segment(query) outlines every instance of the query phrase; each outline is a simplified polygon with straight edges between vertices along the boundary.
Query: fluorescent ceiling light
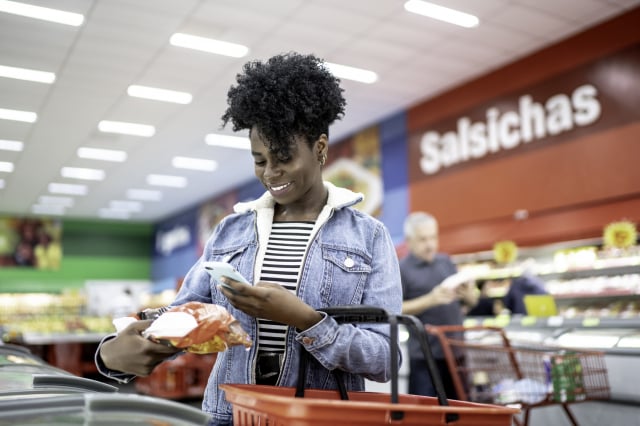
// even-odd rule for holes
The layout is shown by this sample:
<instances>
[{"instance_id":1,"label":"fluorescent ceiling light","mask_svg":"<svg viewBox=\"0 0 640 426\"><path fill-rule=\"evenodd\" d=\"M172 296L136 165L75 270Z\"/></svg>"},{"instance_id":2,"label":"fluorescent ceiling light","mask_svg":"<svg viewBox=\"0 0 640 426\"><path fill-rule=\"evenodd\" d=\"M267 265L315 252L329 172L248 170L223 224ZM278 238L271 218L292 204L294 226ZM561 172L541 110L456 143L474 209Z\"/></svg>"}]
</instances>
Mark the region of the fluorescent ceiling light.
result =
<instances>
[{"instance_id":1,"label":"fluorescent ceiling light","mask_svg":"<svg viewBox=\"0 0 640 426\"><path fill-rule=\"evenodd\" d=\"M98 129L103 132L138 136L145 137L152 137L155 133L155 127L150 125L124 122L101 120L98 125Z\"/></svg>"},{"instance_id":2,"label":"fluorescent ceiling light","mask_svg":"<svg viewBox=\"0 0 640 426\"><path fill-rule=\"evenodd\" d=\"M177 168L210 172L216 170L218 165L216 161L212 160L196 158L183 157L177 156L172 159L172 165Z\"/></svg>"},{"instance_id":3,"label":"fluorescent ceiling light","mask_svg":"<svg viewBox=\"0 0 640 426\"><path fill-rule=\"evenodd\" d=\"M0 150L12 151L16 151L18 152L23 150L23 146L24 146L23 142L19 141L9 140L1 140L0 138Z\"/></svg>"},{"instance_id":4,"label":"fluorescent ceiling light","mask_svg":"<svg viewBox=\"0 0 640 426\"><path fill-rule=\"evenodd\" d=\"M205 141L208 145L239 149L251 150L250 141L247 137L233 136L221 134L216 134L212 133L205 136Z\"/></svg>"},{"instance_id":5,"label":"fluorescent ceiling light","mask_svg":"<svg viewBox=\"0 0 640 426\"><path fill-rule=\"evenodd\" d=\"M187 179L185 177L179 176L165 175L151 174L147 176L146 180L149 185L159 186L163 186L177 188L181 188L186 187L187 183Z\"/></svg>"},{"instance_id":6,"label":"fluorescent ceiling light","mask_svg":"<svg viewBox=\"0 0 640 426\"><path fill-rule=\"evenodd\" d=\"M208 38L181 33L174 33L170 39L170 44L174 46L188 48L205 52L227 56L238 58L246 56L249 50L248 47L238 44L226 42Z\"/></svg>"},{"instance_id":7,"label":"fluorescent ceiling light","mask_svg":"<svg viewBox=\"0 0 640 426\"><path fill-rule=\"evenodd\" d=\"M107 161L118 162L124 162L127 158L127 152L119 150L104 149L84 147L80 147L77 151L77 156L81 158Z\"/></svg>"},{"instance_id":8,"label":"fluorescent ceiling light","mask_svg":"<svg viewBox=\"0 0 640 426\"><path fill-rule=\"evenodd\" d=\"M4 109L0 108L0 119L10 120L17 121L33 123L37 120L37 114L34 112L25 111L8 109Z\"/></svg>"},{"instance_id":9,"label":"fluorescent ceiling light","mask_svg":"<svg viewBox=\"0 0 640 426\"><path fill-rule=\"evenodd\" d=\"M363 69L333 63L325 62L324 65L330 70L332 74L339 78L351 80L363 83L370 84L376 82L378 78L377 74L375 72Z\"/></svg>"},{"instance_id":10,"label":"fluorescent ceiling light","mask_svg":"<svg viewBox=\"0 0 640 426\"><path fill-rule=\"evenodd\" d=\"M80 26L84 21L84 16L81 14L27 4L6 0L0 0L0 11L21 16L48 21L73 26Z\"/></svg>"},{"instance_id":11,"label":"fluorescent ceiling light","mask_svg":"<svg viewBox=\"0 0 640 426\"><path fill-rule=\"evenodd\" d=\"M29 81L35 82L46 83L50 84L54 82L56 77L54 73L48 72L29 69L6 66L0 65L0 77L10 78Z\"/></svg>"},{"instance_id":12,"label":"fluorescent ceiling light","mask_svg":"<svg viewBox=\"0 0 640 426\"><path fill-rule=\"evenodd\" d=\"M130 218L130 212L124 211L116 211L105 208L101 209L100 209L98 214L100 218L111 219L120 219L125 220Z\"/></svg>"},{"instance_id":13,"label":"fluorescent ceiling light","mask_svg":"<svg viewBox=\"0 0 640 426\"><path fill-rule=\"evenodd\" d=\"M61 170L61 175L66 178L70 178L86 180L98 180L96 181L104 180L105 176L104 170L87 168L67 167L63 167Z\"/></svg>"},{"instance_id":14,"label":"fluorescent ceiling light","mask_svg":"<svg viewBox=\"0 0 640 426\"><path fill-rule=\"evenodd\" d=\"M162 192L157 190L135 189L129 189L126 193L126 197L133 200L148 201L160 201L162 198Z\"/></svg>"},{"instance_id":15,"label":"fluorescent ceiling light","mask_svg":"<svg viewBox=\"0 0 640 426\"><path fill-rule=\"evenodd\" d=\"M109 205L109 209L112 211L138 212L142 211L143 205L138 201L112 200Z\"/></svg>"},{"instance_id":16,"label":"fluorescent ceiling light","mask_svg":"<svg viewBox=\"0 0 640 426\"><path fill-rule=\"evenodd\" d=\"M3 189L5 187L5 183L4 179L0 179L0 189Z\"/></svg>"},{"instance_id":17,"label":"fluorescent ceiling light","mask_svg":"<svg viewBox=\"0 0 640 426\"><path fill-rule=\"evenodd\" d=\"M404 5L405 10L431 18L467 28L470 28L478 26L479 20L476 16L445 7L432 3L420 0L409 0Z\"/></svg>"},{"instance_id":18,"label":"fluorescent ceiling light","mask_svg":"<svg viewBox=\"0 0 640 426\"><path fill-rule=\"evenodd\" d=\"M192 100L192 95L189 93L158 88L136 85L130 85L127 90L129 96L153 100L183 104L189 104Z\"/></svg>"},{"instance_id":19,"label":"fluorescent ceiling light","mask_svg":"<svg viewBox=\"0 0 640 426\"><path fill-rule=\"evenodd\" d=\"M87 185L73 184L55 183L51 183L47 186L50 193L62 194L75 195L86 195L88 191Z\"/></svg>"},{"instance_id":20,"label":"fluorescent ceiling light","mask_svg":"<svg viewBox=\"0 0 640 426\"><path fill-rule=\"evenodd\" d=\"M10 162L0 161L0 172L7 172L9 173L14 171L14 164Z\"/></svg>"},{"instance_id":21,"label":"fluorescent ceiling light","mask_svg":"<svg viewBox=\"0 0 640 426\"><path fill-rule=\"evenodd\" d=\"M65 207L72 207L74 204L74 199L70 197L48 196L40 196L38 202L39 205L59 205Z\"/></svg>"}]
</instances>

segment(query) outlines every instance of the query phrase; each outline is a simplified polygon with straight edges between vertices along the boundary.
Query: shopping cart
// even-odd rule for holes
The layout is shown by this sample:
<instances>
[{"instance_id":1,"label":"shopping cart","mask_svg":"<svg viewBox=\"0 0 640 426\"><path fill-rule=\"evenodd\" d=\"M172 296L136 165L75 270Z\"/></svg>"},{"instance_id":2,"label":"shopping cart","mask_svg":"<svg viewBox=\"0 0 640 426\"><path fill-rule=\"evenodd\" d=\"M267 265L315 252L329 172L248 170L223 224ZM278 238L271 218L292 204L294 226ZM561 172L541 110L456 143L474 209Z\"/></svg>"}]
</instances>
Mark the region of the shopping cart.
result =
<instances>
[{"instance_id":1,"label":"shopping cart","mask_svg":"<svg viewBox=\"0 0 640 426\"><path fill-rule=\"evenodd\" d=\"M518 409L504 406L446 399L443 387L427 342L424 326L414 316L398 316L389 314L382 309L365 306L347 306L322 309L341 323L389 323L390 328L392 380L390 394L373 392L356 392L346 391L339 372L335 372L340 389L336 390L305 389L304 379L309 355L304 350L300 363L299 380L296 388L259 385L244 385L224 384L219 387L225 391L227 400L232 404L234 426L357 426L401 425L416 426L454 425L459 426L511 426L513 415L520 413ZM421 344L438 396L432 397L398 394L398 323L405 325L409 330L421 337Z\"/></svg>"},{"instance_id":2,"label":"shopping cart","mask_svg":"<svg viewBox=\"0 0 640 426\"><path fill-rule=\"evenodd\" d=\"M458 395L461 400L521 407L523 416L522 421L514 416L514 422L518 425L528 425L531 409L554 404L561 405L570 422L576 426L578 422L569 408L570 404L591 400L605 400L610 398L610 390L603 352L562 348L543 345L523 347L514 347L503 329L495 327L473 326L426 326L427 331L437 336L440 342ZM466 336L461 340L460 335Z\"/></svg>"}]
</instances>

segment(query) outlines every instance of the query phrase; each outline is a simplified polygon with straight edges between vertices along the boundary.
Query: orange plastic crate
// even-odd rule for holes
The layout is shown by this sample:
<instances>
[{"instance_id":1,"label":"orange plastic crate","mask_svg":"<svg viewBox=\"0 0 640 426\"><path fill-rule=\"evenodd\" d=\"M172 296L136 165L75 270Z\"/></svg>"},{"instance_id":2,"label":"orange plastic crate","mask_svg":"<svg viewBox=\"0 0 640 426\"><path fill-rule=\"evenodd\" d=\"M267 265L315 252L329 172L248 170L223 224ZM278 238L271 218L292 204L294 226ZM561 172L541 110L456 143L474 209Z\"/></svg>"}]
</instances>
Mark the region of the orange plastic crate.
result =
<instances>
[{"instance_id":1,"label":"orange plastic crate","mask_svg":"<svg viewBox=\"0 0 640 426\"><path fill-rule=\"evenodd\" d=\"M364 425L368 426L389 425L427 426L444 425L467 426L511 426L513 416L520 411L514 408L454 400L449 400L449 406L439 406L437 398L431 397L401 394L397 404L390 403L390 394L370 392L348 392L349 400L340 400L339 391L306 389L304 398L295 398L295 388L258 385L219 385L226 392L226 399L233 405L234 426L345 426ZM447 423L445 417L447 413L455 413L459 415L458 420ZM390 415L394 411L400 411L404 413L402 420L393 420Z\"/></svg>"}]
</instances>

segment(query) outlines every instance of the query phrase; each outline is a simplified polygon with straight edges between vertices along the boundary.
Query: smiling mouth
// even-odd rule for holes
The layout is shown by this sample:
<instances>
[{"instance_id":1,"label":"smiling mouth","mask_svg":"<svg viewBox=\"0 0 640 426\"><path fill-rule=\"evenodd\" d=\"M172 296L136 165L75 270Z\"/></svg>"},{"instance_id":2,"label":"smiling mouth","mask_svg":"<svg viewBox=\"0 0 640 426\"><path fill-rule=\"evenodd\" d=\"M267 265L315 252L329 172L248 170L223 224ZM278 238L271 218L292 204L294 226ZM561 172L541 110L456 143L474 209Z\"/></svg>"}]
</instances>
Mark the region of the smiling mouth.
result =
<instances>
[{"instance_id":1,"label":"smiling mouth","mask_svg":"<svg viewBox=\"0 0 640 426\"><path fill-rule=\"evenodd\" d=\"M273 191L281 191L289 187L292 184L290 182L280 185L269 186L269 188Z\"/></svg>"}]
</instances>

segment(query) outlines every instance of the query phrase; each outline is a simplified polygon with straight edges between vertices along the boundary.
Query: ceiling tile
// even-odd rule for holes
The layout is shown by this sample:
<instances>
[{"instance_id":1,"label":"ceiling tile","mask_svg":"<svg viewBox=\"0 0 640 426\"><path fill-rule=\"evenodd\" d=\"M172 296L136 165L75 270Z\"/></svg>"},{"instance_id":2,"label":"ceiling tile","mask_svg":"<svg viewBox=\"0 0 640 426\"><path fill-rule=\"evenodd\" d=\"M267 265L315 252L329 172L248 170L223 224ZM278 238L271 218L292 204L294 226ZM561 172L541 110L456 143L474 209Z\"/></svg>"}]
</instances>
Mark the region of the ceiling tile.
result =
<instances>
[{"instance_id":1,"label":"ceiling tile","mask_svg":"<svg viewBox=\"0 0 640 426\"><path fill-rule=\"evenodd\" d=\"M146 188L145 176L150 173L183 174L190 180L187 190L163 189L163 201L147 205L132 220L155 222L227 191L244 182L254 182L252 160L248 152L206 146L204 136L211 132L234 133L230 125L222 130L220 118L226 108L226 94L245 62L289 51L312 52L329 61L371 69L379 74L379 81L370 85L342 80L348 105L346 117L330 127L333 143L417 103L594 24L640 3L627 0L438 0L439 4L478 15L481 25L473 29L462 28L406 12L400 0L180 0L120 0L98 1L74 0L26 0L31 3L86 14L82 27L71 27L0 13L0 64L54 71L58 77L52 86L0 78L0 107L38 108L39 118L35 125L0 120L0 137L25 141L25 151L18 153L0 152L0 158L16 160L16 171L2 174L6 186L0 190L0 214L27 214L39 195L46 194L50 180L63 181L59 169L64 165L103 167L108 177L104 182L88 183L90 195L78 198L76 206L67 212L66 217L96 219L97 211L114 199L122 199L129 187ZM169 45L170 35L180 31L247 45L250 53L245 58L230 58ZM194 98L190 105L170 104L128 97L125 88L134 83L192 92ZM104 119L147 122L156 125L157 132L151 139L98 132L97 123ZM99 165L95 161L76 158L78 146L123 149L129 154L126 162ZM173 155L202 156L219 162L219 169L210 174L176 170L169 164Z\"/></svg>"}]
</instances>

